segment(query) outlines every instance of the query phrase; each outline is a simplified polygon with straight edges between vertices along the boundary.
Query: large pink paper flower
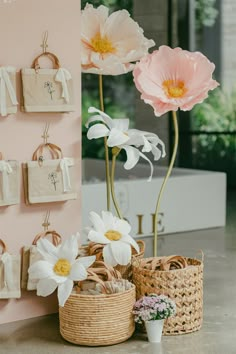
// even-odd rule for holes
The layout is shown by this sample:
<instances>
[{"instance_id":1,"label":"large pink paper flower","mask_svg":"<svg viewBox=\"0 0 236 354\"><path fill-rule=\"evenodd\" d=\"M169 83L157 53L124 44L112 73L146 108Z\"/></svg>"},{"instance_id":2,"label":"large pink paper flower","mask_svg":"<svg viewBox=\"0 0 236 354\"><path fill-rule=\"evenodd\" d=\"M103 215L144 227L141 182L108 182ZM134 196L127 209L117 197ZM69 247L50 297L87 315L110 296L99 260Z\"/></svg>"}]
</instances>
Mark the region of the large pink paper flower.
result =
<instances>
[{"instance_id":1,"label":"large pink paper flower","mask_svg":"<svg viewBox=\"0 0 236 354\"><path fill-rule=\"evenodd\" d=\"M194 105L203 101L208 95L208 91L214 89L219 85L216 81L212 79L212 74L216 66L208 60L204 55L199 52L191 52L178 48L172 49L167 46L161 46L158 50L144 57L135 67L133 72L135 84L138 90L142 93L141 98L153 107L156 116L160 116L169 111L177 111L179 107L183 111L191 110Z\"/></svg>"},{"instance_id":2,"label":"large pink paper flower","mask_svg":"<svg viewBox=\"0 0 236 354\"><path fill-rule=\"evenodd\" d=\"M82 12L81 21L81 63L83 72L106 75L118 75L126 73L133 70L134 66L133 62L135 62L148 53L148 49L155 45L154 41L146 39L143 34L143 31L135 21L130 18L130 14L125 10L113 12L109 17L109 12L108 8L102 5L96 9L91 4L87 4Z\"/></svg>"}]
</instances>

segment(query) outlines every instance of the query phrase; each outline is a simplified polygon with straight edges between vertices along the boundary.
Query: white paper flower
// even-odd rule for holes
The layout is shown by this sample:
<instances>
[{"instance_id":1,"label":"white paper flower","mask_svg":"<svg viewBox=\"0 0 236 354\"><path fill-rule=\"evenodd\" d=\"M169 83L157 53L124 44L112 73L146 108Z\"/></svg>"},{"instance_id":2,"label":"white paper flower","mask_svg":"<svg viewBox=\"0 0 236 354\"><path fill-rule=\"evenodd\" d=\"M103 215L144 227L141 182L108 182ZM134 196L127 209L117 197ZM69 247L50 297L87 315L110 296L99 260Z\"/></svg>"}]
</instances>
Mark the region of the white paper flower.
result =
<instances>
[{"instance_id":1,"label":"white paper flower","mask_svg":"<svg viewBox=\"0 0 236 354\"><path fill-rule=\"evenodd\" d=\"M70 295L73 288L74 281L80 281L87 278L87 273L86 269L95 261L95 256L76 258L78 254L78 240L77 235L73 235L65 241L60 247L56 247L46 239L40 239L37 243L37 249L43 257L45 259L35 262L29 269L29 273L32 279L39 279L37 286L37 296L47 296L54 292L58 286L58 295L59 305L63 306Z\"/></svg>"},{"instance_id":2,"label":"white paper flower","mask_svg":"<svg viewBox=\"0 0 236 354\"><path fill-rule=\"evenodd\" d=\"M119 75L131 71L134 67L133 63L139 60L148 53L148 49L155 45L154 41L144 38L143 31L135 21L130 18L130 14L125 10L115 11L109 17L109 9L102 5L95 9L91 4L87 4L81 14L81 63L83 72L107 75Z\"/></svg>"},{"instance_id":3,"label":"white paper flower","mask_svg":"<svg viewBox=\"0 0 236 354\"><path fill-rule=\"evenodd\" d=\"M108 137L107 142L108 147L117 147L126 151L127 159L126 163L124 164L124 168L128 170L133 168L138 162L141 157L149 163L151 170L149 181L151 180L153 172L153 166L149 158L143 153L152 153L155 161L166 156L164 143L156 134L138 130L136 129L129 129L129 119L124 118L118 119L113 119L103 112L91 106L88 111L91 113L97 113L88 119L86 127L89 127L87 134L88 139L95 139L103 137ZM89 126L90 124L96 122L98 122L90 127ZM142 147L141 152L138 148Z\"/></svg>"},{"instance_id":4,"label":"white paper flower","mask_svg":"<svg viewBox=\"0 0 236 354\"><path fill-rule=\"evenodd\" d=\"M90 212L90 219L93 226L88 233L88 239L93 242L97 243L104 244L103 253L104 262L109 265L114 266L118 264L122 265L126 265L130 262L132 254L131 249L131 245L139 253L139 247L135 240L129 235L131 228L130 224L127 221L119 219L110 212L103 211L101 218L96 212Z\"/></svg>"}]
</instances>

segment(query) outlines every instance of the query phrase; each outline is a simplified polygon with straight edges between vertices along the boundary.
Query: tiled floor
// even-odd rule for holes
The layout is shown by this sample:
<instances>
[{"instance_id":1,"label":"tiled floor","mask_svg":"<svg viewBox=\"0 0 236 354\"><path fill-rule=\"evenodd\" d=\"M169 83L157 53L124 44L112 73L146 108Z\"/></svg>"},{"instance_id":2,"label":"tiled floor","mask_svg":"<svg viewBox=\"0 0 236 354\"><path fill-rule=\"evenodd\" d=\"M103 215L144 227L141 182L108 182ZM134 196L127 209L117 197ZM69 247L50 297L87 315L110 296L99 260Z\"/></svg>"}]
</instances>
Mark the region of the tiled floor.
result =
<instances>
[{"instance_id":1,"label":"tiled floor","mask_svg":"<svg viewBox=\"0 0 236 354\"><path fill-rule=\"evenodd\" d=\"M62 353L69 354L73 353L90 354L160 354L180 354L184 353L199 354L236 354L236 277L235 273L236 265L236 193L229 193L227 224L226 229L216 229L164 236L160 238L159 246L161 254L182 254L194 257L196 250L202 249L205 255L204 267L204 324L200 331L190 334L178 336L164 337L161 344L153 345L149 344L146 338L136 335L127 342L115 346L94 348L76 346L66 342L60 337L58 319L55 315L0 326L0 354L45 354ZM151 239L147 240L147 249L151 248Z\"/></svg>"}]
</instances>

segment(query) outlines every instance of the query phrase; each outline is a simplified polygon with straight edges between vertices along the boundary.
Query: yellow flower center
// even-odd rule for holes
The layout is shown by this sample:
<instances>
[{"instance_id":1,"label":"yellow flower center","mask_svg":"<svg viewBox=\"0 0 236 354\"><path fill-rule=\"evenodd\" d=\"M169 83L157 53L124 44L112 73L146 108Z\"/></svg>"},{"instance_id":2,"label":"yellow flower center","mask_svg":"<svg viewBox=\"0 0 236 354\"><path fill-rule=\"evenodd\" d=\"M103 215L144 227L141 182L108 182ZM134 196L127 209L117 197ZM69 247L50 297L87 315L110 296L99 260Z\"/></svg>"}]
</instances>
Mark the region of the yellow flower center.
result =
<instances>
[{"instance_id":1,"label":"yellow flower center","mask_svg":"<svg viewBox=\"0 0 236 354\"><path fill-rule=\"evenodd\" d=\"M56 264L55 264L53 269L56 274L60 276L68 276L70 272L71 268L71 266L70 262L66 259L59 259Z\"/></svg>"},{"instance_id":2,"label":"yellow flower center","mask_svg":"<svg viewBox=\"0 0 236 354\"><path fill-rule=\"evenodd\" d=\"M180 80L166 80L164 81L163 81L162 85L165 92L169 99L170 98L180 98L184 96L186 94L187 90L187 89L184 82Z\"/></svg>"},{"instance_id":3,"label":"yellow flower center","mask_svg":"<svg viewBox=\"0 0 236 354\"><path fill-rule=\"evenodd\" d=\"M91 46L92 46L94 51L103 54L109 53L113 53L115 52L115 48L113 47L112 42L106 37L108 36L101 37L101 36L98 32L91 40Z\"/></svg>"},{"instance_id":4,"label":"yellow flower center","mask_svg":"<svg viewBox=\"0 0 236 354\"><path fill-rule=\"evenodd\" d=\"M119 231L112 230L108 230L105 234L106 237L111 241L116 241L120 240L122 236L121 233L117 232Z\"/></svg>"}]
</instances>

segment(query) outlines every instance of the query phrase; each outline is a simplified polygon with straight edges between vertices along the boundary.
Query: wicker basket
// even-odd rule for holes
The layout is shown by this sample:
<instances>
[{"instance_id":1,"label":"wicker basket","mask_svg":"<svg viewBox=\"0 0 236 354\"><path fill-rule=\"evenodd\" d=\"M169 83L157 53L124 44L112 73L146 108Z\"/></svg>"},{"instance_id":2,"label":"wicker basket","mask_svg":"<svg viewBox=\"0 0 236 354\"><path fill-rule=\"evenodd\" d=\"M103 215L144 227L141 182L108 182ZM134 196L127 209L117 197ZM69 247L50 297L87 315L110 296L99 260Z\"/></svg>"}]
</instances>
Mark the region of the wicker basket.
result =
<instances>
[{"instance_id":1,"label":"wicker basket","mask_svg":"<svg viewBox=\"0 0 236 354\"><path fill-rule=\"evenodd\" d=\"M174 317L168 318L165 322L163 332L164 335L176 335L188 333L199 330L201 328L203 316L203 258L201 261L196 259L186 258L184 257L188 265L186 268L173 270L155 270L145 269L146 263L157 259L151 258L143 259L138 261L133 264L133 282L136 287L137 300L141 297L152 293L161 294L168 296L176 302L177 312Z\"/></svg>"},{"instance_id":2,"label":"wicker basket","mask_svg":"<svg viewBox=\"0 0 236 354\"><path fill-rule=\"evenodd\" d=\"M128 279L126 280L132 281L132 262L136 260L137 259L142 259L144 255L145 249L145 245L144 241L140 240L135 241L138 243L140 250L141 251L137 254L134 248L132 248L132 261L126 265L125 266L119 265L118 265L114 268L120 272L123 279ZM106 245L100 244L98 244L90 242L87 246L83 247L83 253L90 256L92 255L96 255L96 260L100 261L101 259L103 262L103 258L102 254L103 248Z\"/></svg>"},{"instance_id":3,"label":"wicker basket","mask_svg":"<svg viewBox=\"0 0 236 354\"><path fill-rule=\"evenodd\" d=\"M132 336L135 328L132 311L135 300L135 288L133 285L131 289L121 293L106 295L88 295L72 294L67 301L64 307L59 307L60 332L63 338L68 341L75 344L90 346L100 346L117 344L126 340Z\"/></svg>"}]
</instances>

